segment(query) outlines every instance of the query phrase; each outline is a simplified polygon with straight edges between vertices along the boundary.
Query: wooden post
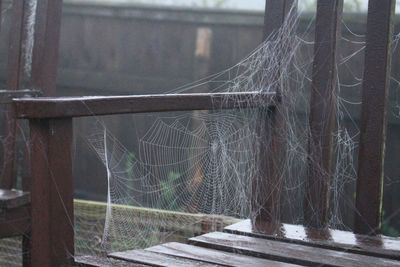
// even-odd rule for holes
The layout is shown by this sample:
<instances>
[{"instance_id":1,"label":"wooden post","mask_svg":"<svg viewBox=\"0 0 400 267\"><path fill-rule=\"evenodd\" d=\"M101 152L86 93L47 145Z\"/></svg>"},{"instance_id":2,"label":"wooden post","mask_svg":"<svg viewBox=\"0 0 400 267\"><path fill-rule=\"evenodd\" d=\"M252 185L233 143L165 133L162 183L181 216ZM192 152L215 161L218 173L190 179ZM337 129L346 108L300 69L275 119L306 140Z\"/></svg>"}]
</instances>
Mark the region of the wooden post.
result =
<instances>
[{"instance_id":1,"label":"wooden post","mask_svg":"<svg viewBox=\"0 0 400 267\"><path fill-rule=\"evenodd\" d=\"M271 81L271 84L276 84L275 90L277 93L278 100L272 114L268 111L261 111L259 119L266 121L263 129L259 129L258 131L264 141L261 144L259 159L260 169L258 176L254 180L252 186L252 225L259 231L270 231L270 229L277 229L280 221L280 208L281 204L280 200L284 176L282 169L285 157L285 141L281 134L285 132L284 113L284 100L282 96L279 79L280 74L278 72L275 78L276 81ZM264 40L271 38L272 34L280 29L283 25L287 16L288 16L293 4L293 0L266 0L264 23ZM275 224L277 227L271 226Z\"/></svg>"},{"instance_id":2,"label":"wooden post","mask_svg":"<svg viewBox=\"0 0 400 267\"><path fill-rule=\"evenodd\" d=\"M382 202L383 180L385 146L386 132L386 122L387 102L391 64L391 47L393 27L393 20L395 8L395 0L370 0L368 13L364 76L363 83L362 107L358 169L355 220L355 227L354 232L362 234L378 234L380 231Z\"/></svg>"},{"instance_id":3,"label":"wooden post","mask_svg":"<svg viewBox=\"0 0 400 267\"><path fill-rule=\"evenodd\" d=\"M67 118L63 119L30 119L31 143L31 170L32 174L31 187L31 214L32 222L31 245L31 266L51 267L52 266L68 266L73 262L74 250L74 233L73 224L74 220L73 211L73 186L72 163L72 118Z\"/></svg>"},{"instance_id":4,"label":"wooden post","mask_svg":"<svg viewBox=\"0 0 400 267\"><path fill-rule=\"evenodd\" d=\"M54 96L56 93L56 80L58 68L58 63L59 43L63 0L37 0L37 6L35 32L34 45L32 59L32 83L33 89L38 89L42 91L45 96Z\"/></svg>"},{"instance_id":5,"label":"wooden post","mask_svg":"<svg viewBox=\"0 0 400 267\"><path fill-rule=\"evenodd\" d=\"M32 147L30 160L31 178L31 216L32 220L31 231L31 241L24 241L24 247L30 250L30 261L32 266L61 266L71 262L74 255L73 206L72 170L71 155L72 131L72 118L63 120L30 120L30 126ZM59 43L63 0L37 0L33 50L30 81L32 88L42 91L45 96L54 96L56 92L56 82L58 66ZM24 263L28 261L24 259Z\"/></svg>"},{"instance_id":6,"label":"wooden post","mask_svg":"<svg viewBox=\"0 0 400 267\"><path fill-rule=\"evenodd\" d=\"M306 179L304 209L304 217L305 225L318 228L325 227L328 221L329 205L329 190L332 174L332 146L333 132L335 128L336 110L336 96L338 92L337 88L338 84L337 77L337 46L340 40L343 5L343 0L335 0L329 1L319 0L317 4L317 11L315 37L313 71L313 77L311 89L310 114L309 120L310 130L310 137L308 145L308 174Z\"/></svg>"},{"instance_id":7,"label":"wooden post","mask_svg":"<svg viewBox=\"0 0 400 267\"><path fill-rule=\"evenodd\" d=\"M26 29L24 23L28 1L16 0L12 2L12 21L9 36L10 36L8 50L7 82L7 90L17 90L21 89L21 84L23 73L24 60L23 55L23 51L24 33ZM5 129L4 130L4 143L3 170L2 174L1 187L5 189L10 189L13 187L15 179L15 173L14 169L15 157L16 128L17 124L11 105L6 104L4 110Z\"/></svg>"}]
</instances>

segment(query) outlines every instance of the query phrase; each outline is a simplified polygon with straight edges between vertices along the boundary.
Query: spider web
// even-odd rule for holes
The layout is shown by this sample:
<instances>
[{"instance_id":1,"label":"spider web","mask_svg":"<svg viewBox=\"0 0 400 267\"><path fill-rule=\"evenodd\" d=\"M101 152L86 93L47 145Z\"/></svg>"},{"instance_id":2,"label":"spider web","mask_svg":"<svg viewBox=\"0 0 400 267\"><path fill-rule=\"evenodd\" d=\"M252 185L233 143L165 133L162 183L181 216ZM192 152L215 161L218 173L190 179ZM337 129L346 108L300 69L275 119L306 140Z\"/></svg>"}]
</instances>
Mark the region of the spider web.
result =
<instances>
[{"instance_id":1,"label":"spider web","mask_svg":"<svg viewBox=\"0 0 400 267\"><path fill-rule=\"evenodd\" d=\"M129 147L113 132L113 128L102 118L97 118L92 133L85 137L105 168L104 178L107 182L107 203L88 205L75 201L75 223L77 254L99 254L145 247L178 238L177 233L188 236L219 229L240 219L250 218L263 206L252 200L254 194L252 184L255 177L264 175L260 167L261 155L275 156L262 149L269 146L269 103L261 103L257 97L248 97L247 102L261 104L257 108L246 109L201 111L167 114L156 114L154 122L142 132L131 136L137 144L134 148ZM314 42L312 38L314 18L309 22L304 32L298 33L297 28L301 14L293 7L292 12L281 28L273 33L244 59L228 69L197 81L166 92L171 94L180 93L201 92L205 86L212 92L252 92L267 93L279 90L285 105L278 110L283 116L283 127L279 135L285 142L285 153L281 168L277 174L283 187L281 208L283 221L302 224L303 220L304 185L307 174L309 130L308 113ZM333 134L334 156L334 166L329 185L331 200L329 219L329 226L333 228L350 229L344 222L345 211L355 212L352 195L345 191L357 180L354 159L359 132L355 118L351 116L361 103L346 95L349 90L359 95L362 79L362 63L356 69L352 68L365 51L365 36L354 33L348 25L342 22L343 29L351 38L342 37L341 45L346 46L347 54L341 54L337 66L338 71L336 129ZM25 46L28 65L24 71L30 72L30 58L33 42ZM396 103L400 102L398 98L399 79L392 77L392 81L395 86ZM399 104L391 107L391 113L399 118ZM133 115L132 119L139 117L148 121L147 115ZM394 50L400 38L397 34L394 39ZM232 96L227 95L225 101L231 101ZM93 232L102 233L92 237ZM34 22L34 14L29 19ZM35 3L30 7L35 10Z\"/></svg>"}]
</instances>

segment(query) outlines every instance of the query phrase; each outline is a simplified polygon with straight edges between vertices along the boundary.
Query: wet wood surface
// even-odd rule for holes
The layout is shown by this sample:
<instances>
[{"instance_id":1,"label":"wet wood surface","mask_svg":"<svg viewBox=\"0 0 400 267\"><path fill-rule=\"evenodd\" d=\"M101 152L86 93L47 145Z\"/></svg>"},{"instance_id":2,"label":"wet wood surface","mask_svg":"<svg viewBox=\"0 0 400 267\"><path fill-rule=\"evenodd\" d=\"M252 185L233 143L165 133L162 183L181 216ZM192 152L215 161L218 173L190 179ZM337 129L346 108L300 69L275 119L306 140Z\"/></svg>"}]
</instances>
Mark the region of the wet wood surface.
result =
<instances>
[{"instance_id":1,"label":"wet wood surface","mask_svg":"<svg viewBox=\"0 0 400 267\"><path fill-rule=\"evenodd\" d=\"M109 257L110 257L131 262L144 264L152 266L172 267L188 267L186 266L201 267L203 266L208 267L216 267L224 265L214 264L208 263L204 261L191 260L186 258L178 257L142 250L131 250L133 251L119 252L110 254Z\"/></svg>"},{"instance_id":2,"label":"wet wood surface","mask_svg":"<svg viewBox=\"0 0 400 267\"><path fill-rule=\"evenodd\" d=\"M318 229L307 228L301 225L281 224L278 228L264 227L265 231L261 231L261 227L255 229L249 220L244 220L240 222L229 226L224 229L224 232L275 240L305 245L332 249L379 257L394 259L400 260L400 239L391 237L381 236L369 237L371 236L358 235L351 232L338 230L324 229L316 230Z\"/></svg>"},{"instance_id":3,"label":"wet wood surface","mask_svg":"<svg viewBox=\"0 0 400 267\"><path fill-rule=\"evenodd\" d=\"M292 267L299 266L291 264L279 262L243 255L221 251L190 245L172 242L156 246L146 249L148 251L165 254L173 256L185 258L216 264L220 264L225 266L246 267L260 266L281 267Z\"/></svg>"},{"instance_id":4,"label":"wet wood surface","mask_svg":"<svg viewBox=\"0 0 400 267\"><path fill-rule=\"evenodd\" d=\"M356 267L373 266L400 266L400 261L351 253L295 244L246 236L241 236L233 234L217 232L211 233L189 239L190 243L200 246L231 252L273 260L310 266L352 266Z\"/></svg>"},{"instance_id":5,"label":"wet wood surface","mask_svg":"<svg viewBox=\"0 0 400 267\"><path fill-rule=\"evenodd\" d=\"M351 233L340 231L331 231L330 238L305 233L300 226L288 225L282 225L282 230L287 233L268 237L264 234L251 232L248 228L250 224L249 219L225 228L231 231L235 230L240 233L213 232L189 239L189 244L185 244L173 242L158 245L145 249L133 250L111 253L108 258L84 257L76 257L76 263L85 264L80 266L188 266L217 266L248 267L259 266L282 267L308 266L359 267L370 266L383 267L400 266L400 260L392 259L378 253L374 255L365 255L356 249L339 243ZM398 241L394 238L385 238L383 242L388 248L399 251ZM331 241L336 245L328 245ZM111 265L115 259L115 265Z\"/></svg>"},{"instance_id":6,"label":"wet wood surface","mask_svg":"<svg viewBox=\"0 0 400 267\"><path fill-rule=\"evenodd\" d=\"M80 256L75 258L75 266L80 267L100 267L98 266L105 267L138 267L147 266L149 265L135 264L137 263L128 262L120 260L112 259L103 257L103 258L99 257L89 256Z\"/></svg>"}]
</instances>

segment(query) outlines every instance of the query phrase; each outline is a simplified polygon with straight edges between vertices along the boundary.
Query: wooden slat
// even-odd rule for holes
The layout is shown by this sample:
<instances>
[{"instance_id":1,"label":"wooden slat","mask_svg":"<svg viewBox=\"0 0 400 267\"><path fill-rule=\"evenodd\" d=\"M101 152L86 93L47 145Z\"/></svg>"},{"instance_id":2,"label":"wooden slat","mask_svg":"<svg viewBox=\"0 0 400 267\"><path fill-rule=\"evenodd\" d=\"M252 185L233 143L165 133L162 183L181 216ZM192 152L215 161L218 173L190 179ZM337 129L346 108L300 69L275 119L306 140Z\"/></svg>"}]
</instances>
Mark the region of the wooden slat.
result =
<instances>
[{"instance_id":1,"label":"wooden slat","mask_svg":"<svg viewBox=\"0 0 400 267\"><path fill-rule=\"evenodd\" d=\"M44 267L57 266L66 266L72 262L72 258L74 254L73 205L72 149L72 119L61 119L57 120L30 120L31 146L31 164L32 168L31 173L32 178L31 183L31 206L32 232L31 243L32 245L31 266L40 266Z\"/></svg>"},{"instance_id":2,"label":"wooden slat","mask_svg":"<svg viewBox=\"0 0 400 267\"><path fill-rule=\"evenodd\" d=\"M173 242L160 245L146 249L146 251L150 251L169 255L177 257L181 257L196 260L202 261L215 264L220 264L226 266L247 267L261 266L278 267L290 267L299 266L291 264L274 261L253 257L237 254L194 246L185 244L177 243Z\"/></svg>"},{"instance_id":3,"label":"wooden slat","mask_svg":"<svg viewBox=\"0 0 400 267\"><path fill-rule=\"evenodd\" d=\"M61 0L38 0L37 4L33 54L32 55L32 71L31 75L32 79L31 82L34 89L39 89L43 92L45 96L55 96L56 92L56 80L58 68L59 43L63 1Z\"/></svg>"},{"instance_id":4,"label":"wooden slat","mask_svg":"<svg viewBox=\"0 0 400 267\"><path fill-rule=\"evenodd\" d=\"M216 232L211 233L196 237L190 239L191 243L202 246L232 252L274 260L278 260L297 264L301 264L309 266L344 266L348 267L381 266L400 266L400 261L367 256L314 247L300 245L245 236Z\"/></svg>"},{"instance_id":5,"label":"wooden slat","mask_svg":"<svg viewBox=\"0 0 400 267\"><path fill-rule=\"evenodd\" d=\"M7 58L8 61L7 66L7 90L19 90L21 86L24 62L23 51L24 33L26 29L24 19L26 16L26 10L28 1L18 0L12 2L12 9L11 26L9 34L9 40ZM10 189L13 187L15 178L15 158L16 128L17 122L15 119L13 110L11 106L7 105L6 104L4 113L5 127L3 135L4 136L3 143L4 150L2 174L1 187L5 189Z\"/></svg>"},{"instance_id":6,"label":"wooden slat","mask_svg":"<svg viewBox=\"0 0 400 267\"><path fill-rule=\"evenodd\" d=\"M260 136L261 144L260 154L258 159L260 167L259 171L253 179L252 184L252 217L254 221L254 225L258 225L262 222L267 221L279 222L280 218L280 208L281 204L280 199L282 191L282 186L284 178L282 172L285 156L285 140L281 136L285 131L285 122L284 117L285 109L284 100L281 94L282 88L280 88L280 74L278 71L269 83L276 85L273 89L277 95L276 110L271 114L267 114L260 112L259 120L266 120L265 124L261 123L264 127L257 130ZM276 33L281 29L293 3L293 0L266 0L264 20L264 40L273 41L279 41L280 36Z\"/></svg>"},{"instance_id":7,"label":"wooden slat","mask_svg":"<svg viewBox=\"0 0 400 267\"><path fill-rule=\"evenodd\" d=\"M228 226L224 230L224 232L255 237L281 241L286 242L337 250L384 258L400 260L400 239L383 236L373 236L358 235L351 232L336 230L307 228L301 225L282 224L279 229L279 231L261 232L252 227L250 220L245 220L238 223Z\"/></svg>"},{"instance_id":8,"label":"wooden slat","mask_svg":"<svg viewBox=\"0 0 400 267\"><path fill-rule=\"evenodd\" d=\"M132 113L158 112L194 110L249 108L256 107L267 104L273 105L274 97L275 94L271 93L266 94L262 93L226 93L206 94L201 93L197 94L182 94L160 95L143 95L125 96L103 97L86 97L64 98L49 98L17 99L14 101L16 112L18 118L53 118L70 117L93 116Z\"/></svg>"},{"instance_id":9,"label":"wooden slat","mask_svg":"<svg viewBox=\"0 0 400 267\"><path fill-rule=\"evenodd\" d=\"M343 5L343 0L334 0L330 1L318 0L317 6L313 69L313 76L311 90L310 113L309 117L310 135L308 153L308 174L305 187L304 214L304 219L305 225L320 228L325 227L328 221L329 205L329 190L332 173L332 146L333 132L335 128L336 110L336 99L338 83L337 78L337 48L341 35L341 29Z\"/></svg>"},{"instance_id":10,"label":"wooden slat","mask_svg":"<svg viewBox=\"0 0 400 267\"><path fill-rule=\"evenodd\" d=\"M204 266L208 267L215 266L222 266L217 264L210 264L203 261L198 261L181 258L153 252L149 251L141 250L131 250L133 251L119 252L113 253L108 256L110 257L122 260L154 266L167 267L171 266L178 267L186 267L195 266L199 267Z\"/></svg>"},{"instance_id":11,"label":"wooden slat","mask_svg":"<svg viewBox=\"0 0 400 267\"><path fill-rule=\"evenodd\" d=\"M90 256L80 256L75 258L75 265L73 266L84 267L138 267L149 266L147 265L139 264L118 260L109 258Z\"/></svg>"},{"instance_id":12,"label":"wooden slat","mask_svg":"<svg viewBox=\"0 0 400 267\"><path fill-rule=\"evenodd\" d=\"M358 174L356 200L355 223L355 232L362 234L376 234L380 232L382 203L384 160L386 133L386 124L387 102L390 72L391 58L391 47L393 27L393 21L395 5L396 0L370 0L367 23L367 29L363 86L362 101L362 110L360 132L360 142L358 162Z\"/></svg>"}]
</instances>

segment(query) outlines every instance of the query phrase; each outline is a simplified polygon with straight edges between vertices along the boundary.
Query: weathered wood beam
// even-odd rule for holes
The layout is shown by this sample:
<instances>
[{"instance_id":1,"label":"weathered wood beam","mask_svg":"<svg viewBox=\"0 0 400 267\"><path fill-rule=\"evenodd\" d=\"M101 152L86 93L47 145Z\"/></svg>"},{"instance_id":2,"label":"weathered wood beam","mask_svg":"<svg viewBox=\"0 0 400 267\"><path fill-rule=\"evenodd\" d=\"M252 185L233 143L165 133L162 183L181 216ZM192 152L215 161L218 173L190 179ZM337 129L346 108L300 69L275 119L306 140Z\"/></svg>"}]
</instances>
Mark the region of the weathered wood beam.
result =
<instances>
[{"instance_id":1,"label":"weathered wood beam","mask_svg":"<svg viewBox=\"0 0 400 267\"><path fill-rule=\"evenodd\" d=\"M343 6L343 0L335 0L329 1L319 0L317 4L316 27L315 34L314 57L309 120L310 130L310 137L308 141L308 174L306 180L304 205L304 217L305 225L318 228L326 227L329 217L329 200L330 194L329 189L332 176L332 149L333 133L335 129L336 107L338 89L337 68L337 56L338 46L341 36L341 29Z\"/></svg>"},{"instance_id":2,"label":"weathered wood beam","mask_svg":"<svg viewBox=\"0 0 400 267\"><path fill-rule=\"evenodd\" d=\"M254 227L258 228L262 228L266 222L279 224L282 188L284 178L282 170L285 158L286 144L282 135L285 131L285 100L282 94L280 78L281 73L278 71L269 83L277 85L273 89L277 95L276 107L272 114L261 111L259 119L264 121L261 127L257 130L261 140L259 158L258 160L260 165L259 172L252 182L252 218ZM264 40L280 42L280 35L278 34L292 10L293 0L266 0L264 22Z\"/></svg>"},{"instance_id":3,"label":"weathered wood beam","mask_svg":"<svg viewBox=\"0 0 400 267\"><path fill-rule=\"evenodd\" d=\"M362 110L360 130L360 143L359 152L355 218L355 225L354 232L362 234L378 234L380 231L382 211L382 202L384 162L387 120L386 116L387 110L387 102L390 79L391 61L391 48L393 28L393 20L395 9L395 0L370 0L368 10L367 29L362 99Z\"/></svg>"},{"instance_id":4,"label":"weathered wood beam","mask_svg":"<svg viewBox=\"0 0 400 267\"><path fill-rule=\"evenodd\" d=\"M109 115L117 114L138 113L164 112L173 111L224 109L254 108L263 105L274 106L275 97L275 93L265 93L251 92L249 93L209 93L187 94L151 95L118 96L106 97L83 97L61 98L47 98L15 99L14 104L18 118L56 118Z\"/></svg>"},{"instance_id":5,"label":"weathered wood beam","mask_svg":"<svg viewBox=\"0 0 400 267\"><path fill-rule=\"evenodd\" d=\"M41 266L45 267L58 266L68 266L73 262L74 246L73 186L72 163L72 118L43 120L34 119L30 121L31 147L31 224L31 266Z\"/></svg>"}]
</instances>

